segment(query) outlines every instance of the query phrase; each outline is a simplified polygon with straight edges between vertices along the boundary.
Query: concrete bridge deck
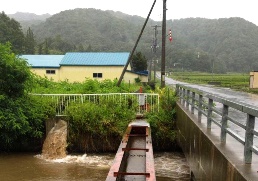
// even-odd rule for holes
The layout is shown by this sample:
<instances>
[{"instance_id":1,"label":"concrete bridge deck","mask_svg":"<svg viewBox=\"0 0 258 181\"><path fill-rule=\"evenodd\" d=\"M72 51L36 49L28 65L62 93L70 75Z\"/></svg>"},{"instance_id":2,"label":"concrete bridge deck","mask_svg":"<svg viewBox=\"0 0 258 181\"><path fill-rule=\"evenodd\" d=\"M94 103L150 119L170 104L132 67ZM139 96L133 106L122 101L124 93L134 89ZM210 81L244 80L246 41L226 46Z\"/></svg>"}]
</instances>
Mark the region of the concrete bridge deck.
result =
<instances>
[{"instance_id":1,"label":"concrete bridge deck","mask_svg":"<svg viewBox=\"0 0 258 181\"><path fill-rule=\"evenodd\" d=\"M179 132L178 136L179 142L185 154L190 166L190 168L196 180L209 180L211 181L228 180L232 181L241 180L255 181L258 180L258 156L253 153L252 163L247 165L244 161L244 146L239 142L229 135L227 139L226 143L221 143L220 136L221 130L217 125L212 125L211 129L207 129L207 122L205 118L202 118L201 122L198 121L197 115L191 114L190 110L186 110L179 104L177 104L177 121Z\"/></svg>"},{"instance_id":2,"label":"concrete bridge deck","mask_svg":"<svg viewBox=\"0 0 258 181\"><path fill-rule=\"evenodd\" d=\"M215 88L188 84L178 85L178 90L180 98L177 105L177 123L179 132L178 140L188 160L192 172L197 180L258 180L258 144L257 140L258 134L257 130L258 126L257 122L258 110L256 98L258 96L222 88Z\"/></svg>"}]
</instances>

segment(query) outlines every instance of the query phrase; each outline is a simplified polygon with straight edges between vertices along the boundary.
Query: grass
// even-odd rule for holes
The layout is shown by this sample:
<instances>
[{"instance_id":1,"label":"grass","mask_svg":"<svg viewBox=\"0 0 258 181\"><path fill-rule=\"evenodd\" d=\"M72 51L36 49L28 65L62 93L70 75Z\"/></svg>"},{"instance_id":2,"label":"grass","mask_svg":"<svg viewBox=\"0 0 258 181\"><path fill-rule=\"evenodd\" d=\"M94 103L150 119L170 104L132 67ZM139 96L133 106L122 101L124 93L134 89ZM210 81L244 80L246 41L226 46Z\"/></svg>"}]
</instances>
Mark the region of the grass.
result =
<instances>
[{"instance_id":1,"label":"grass","mask_svg":"<svg viewBox=\"0 0 258 181\"><path fill-rule=\"evenodd\" d=\"M200 84L210 84L212 81L217 86L230 88L235 90L253 93L258 94L258 89L250 89L249 86L249 81L250 77L249 74L245 73L234 73L220 74L216 74L197 72L174 72L168 77L170 77L176 80L189 83Z\"/></svg>"}]
</instances>

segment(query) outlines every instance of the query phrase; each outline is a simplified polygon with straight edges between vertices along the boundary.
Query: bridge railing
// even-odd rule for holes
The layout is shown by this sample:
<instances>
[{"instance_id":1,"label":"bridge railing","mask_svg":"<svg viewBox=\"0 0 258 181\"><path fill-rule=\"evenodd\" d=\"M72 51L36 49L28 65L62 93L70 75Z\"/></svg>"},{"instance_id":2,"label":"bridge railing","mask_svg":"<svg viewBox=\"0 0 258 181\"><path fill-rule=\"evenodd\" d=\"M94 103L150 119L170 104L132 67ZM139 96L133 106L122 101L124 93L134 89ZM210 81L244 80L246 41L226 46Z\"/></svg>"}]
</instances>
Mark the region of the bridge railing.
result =
<instances>
[{"instance_id":1,"label":"bridge railing","mask_svg":"<svg viewBox=\"0 0 258 181\"><path fill-rule=\"evenodd\" d=\"M197 114L198 120L200 123L204 115L207 119L207 129L211 129L211 124L213 123L221 128L220 141L226 143L227 134L231 135L235 139L244 145L244 159L245 163L252 163L252 153L258 154L258 147L254 145L254 137L258 137L258 132L255 128L255 122L258 116L258 110L257 108L247 104L232 101L225 98L219 97L209 93L183 85L177 84L176 88L179 99L180 104L182 105L193 114Z\"/></svg>"},{"instance_id":2,"label":"bridge railing","mask_svg":"<svg viewBox=\"0 0 258 181\"><path fill-rule=\"evenodd\" d=\"M56 115L59 116L65 116L67 113L67 109L71 104L72 103L83 104L87 102L95 103L100 105L105 103L106 101L110 101L119 102L120 104L124 104L125 106L129 108L131 107L135 108L135 112L138 113L155 112L159 111L159 94L145 93L108 93L106 94L31 94L34 96L39 96L43 98L50 98L54 105L56 111Z\"/></svg>"}]
</instances>

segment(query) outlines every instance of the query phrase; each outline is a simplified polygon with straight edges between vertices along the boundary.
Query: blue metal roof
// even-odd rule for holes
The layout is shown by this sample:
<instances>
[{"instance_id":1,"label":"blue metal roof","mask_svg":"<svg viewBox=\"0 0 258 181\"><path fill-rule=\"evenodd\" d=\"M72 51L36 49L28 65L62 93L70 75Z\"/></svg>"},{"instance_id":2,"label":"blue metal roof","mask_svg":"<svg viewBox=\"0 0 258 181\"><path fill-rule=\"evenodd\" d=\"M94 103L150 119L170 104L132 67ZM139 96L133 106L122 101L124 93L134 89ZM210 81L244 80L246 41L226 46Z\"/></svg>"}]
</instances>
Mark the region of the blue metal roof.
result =
<instances>
[{"instance_id":1,"label":"blue metal roof","mask_svg":"<svg viewBox=\"0 0 258 181\"><path fill-rule=\"evenodd\" d=\"M26 60L31 67L36 68L58 68L60 67L60 63L64 56L65 55L21 55L20 58L26 59Z\"/></svg>"},{"instance_id":2,"label":"blue metal roof","mask_svg":"<svg viewBox=\"0 0 258 181\"><path fill-rule=\"evenodd\" d=\"M147 70L143 71L138 71L126 70L126 72L130 72L135 74L148 76L148 71Z\"/></svg>"},{"instance_id":3,"label":"blue metal roof","mask_svg":"<svg viewBox=\"0 0 258 181\"><path fill-rule=\"evenodd\" d=\"M124 66L126 63L129 57L130 53L128 52L72 52L70 53L66 53L60 64L61 66L64 65L87 66Z\"/></svg>"}]
</instances>

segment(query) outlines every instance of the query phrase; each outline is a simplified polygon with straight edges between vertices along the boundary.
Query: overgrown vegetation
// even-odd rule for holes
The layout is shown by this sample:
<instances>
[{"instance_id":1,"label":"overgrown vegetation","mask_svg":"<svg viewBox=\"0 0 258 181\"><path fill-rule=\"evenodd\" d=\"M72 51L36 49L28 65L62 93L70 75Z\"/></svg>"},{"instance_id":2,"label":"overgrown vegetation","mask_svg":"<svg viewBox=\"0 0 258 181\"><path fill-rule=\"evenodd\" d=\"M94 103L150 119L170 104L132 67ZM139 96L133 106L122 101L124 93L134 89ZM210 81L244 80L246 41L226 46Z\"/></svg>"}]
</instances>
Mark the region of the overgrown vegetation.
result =
<instances>
[{"instance_id":1,"label":"overgrown vegetation","mask_svg":"<svg viewBox=\"0 0 258 181\"><path fill-rule=\"evenodd\" d=\"M137 109L137 105L129 105L128 99L123 101L119 100L109 100L107 99L103 100L99 97L97 103L88 102L83 104L79 104L75 103L69 106L68 111L68 116L66 119L69 123L69 145L68 149L72 151L89 152L116 151L119 144L128 124L135 119L135 114ZM152 132L153 145L154 149L160 151L176 150L179 148L176 144L175 117L175 109L176 99L175 92L172 90L167 88L165 89L160 89L156 90L160 95L160 105L159 112L150 112L146 114L147 121L150 123Z\"/></svg>"},{"instance_id":2,"label":"overgrown vegetation","mask_svg":"<svg viewBox=\"0 0 258 181\"><path fill-rule=\"evenodd\" d=\"M71 83L67 81L55 82L52 81L46 78L37 77L34 81L33 84L35 85L31 91L32 93L49 94L88 94L95 93L93 94L102 93L118 93L133 92L140 88L141 83L135 84L127 84L123 82L121 84L118 88L116 85L118 80L105 80L101 82L95 79L85 79L85 81L80 83L81 82L75 82Z\"/></svg>"},{"instance_id":3,"label":"overgrown vegetation","mask_svg":"<svg viewBox=\"0 0 258 181\"><path fill-rule=\"evenodd\" d=\"M152 112L147 114L147 119L150 124L151 128L153 144L154 150L161 151L176 150L179 148L176 143L176 117L175 107L177 98L176 97L175 92L173 89L167 88L163 88L165 89L157 89L158 94L159 92L160 98L160 107L159 112Z\"/></svg>"},{"instance_id":4,"label":"overgrown vegetation","mask_svg":"<svg viewBox=\"0 0 258 181\"><path fill-rule=\"evenodd\" d=\"M84 104L75 104L69 107L67 120L69 120L69 150L87 152L95 152L112 151L116 151L120 143L122 136L128 125L135 117L135 110L128 108L128 104L121 104L118 99L113 101L105 101L105 103L99 104L89 102Z\"/></svg>"},{"instance_id":5,"label":"overgrown vegetation","mask_svg":"<svg viewBox=\"0 0 258 181\"><path fill-rule=\"evenodd\" d=\"M20 59L13 53L12 53L10 44L0 44L0 70L1 74L0 79L0 143L0 151L7 150L11 150L30 149L28 145L36 147L40 144L41 139L44 134L44 122L48 116L54 115L54 111L50 104L48 100L42 101L34 97L31 97L28 93L31 88L33 76L28 68L27 64L24 60Z\"/></svg>"},{"instance_id":6,"label":"overgrown vegetation","mask_svg":"<svg viewBox=\"0 0 258 181\"><path fill-rule=\"evenodd\" d=\"M40 151L45 135L45 121L50 118L54 118L56 112L53 100L48 97L34 96L30 93L73 94L108 93L113 93L134 92L139 89L141 84L127 84L123 83L117 88L117 80L107 80L100 82L96 80L88 79L81 83L69 83L68 81L58 82L54 82L45 78L41 78L32 74L26 62L22 59L12 53L10 44L0 44L0 70L1 74L0 81L0 142L1 144L0 151L8 151L35 150ZM72 103L67 109L68 117L65 118L69 123L69 150L72 151L94 152L99 151L116 151L118 145L120 144L121 138L129 122L135 119L135 115L137 108L135 101L131 103L127 98L122 102L118 99L112 100L99 98L95 103L86 102L83 104ZM175 99L173 93L167 90L158 90L161 95L161 103L160 112L150 113L147 116L153 128L153 138L158 149L166 149L169 144L175 141L174 122L174 107ZM151 92L150 86L144 88L144 92Z\"/></svg>"}]
</instances>

